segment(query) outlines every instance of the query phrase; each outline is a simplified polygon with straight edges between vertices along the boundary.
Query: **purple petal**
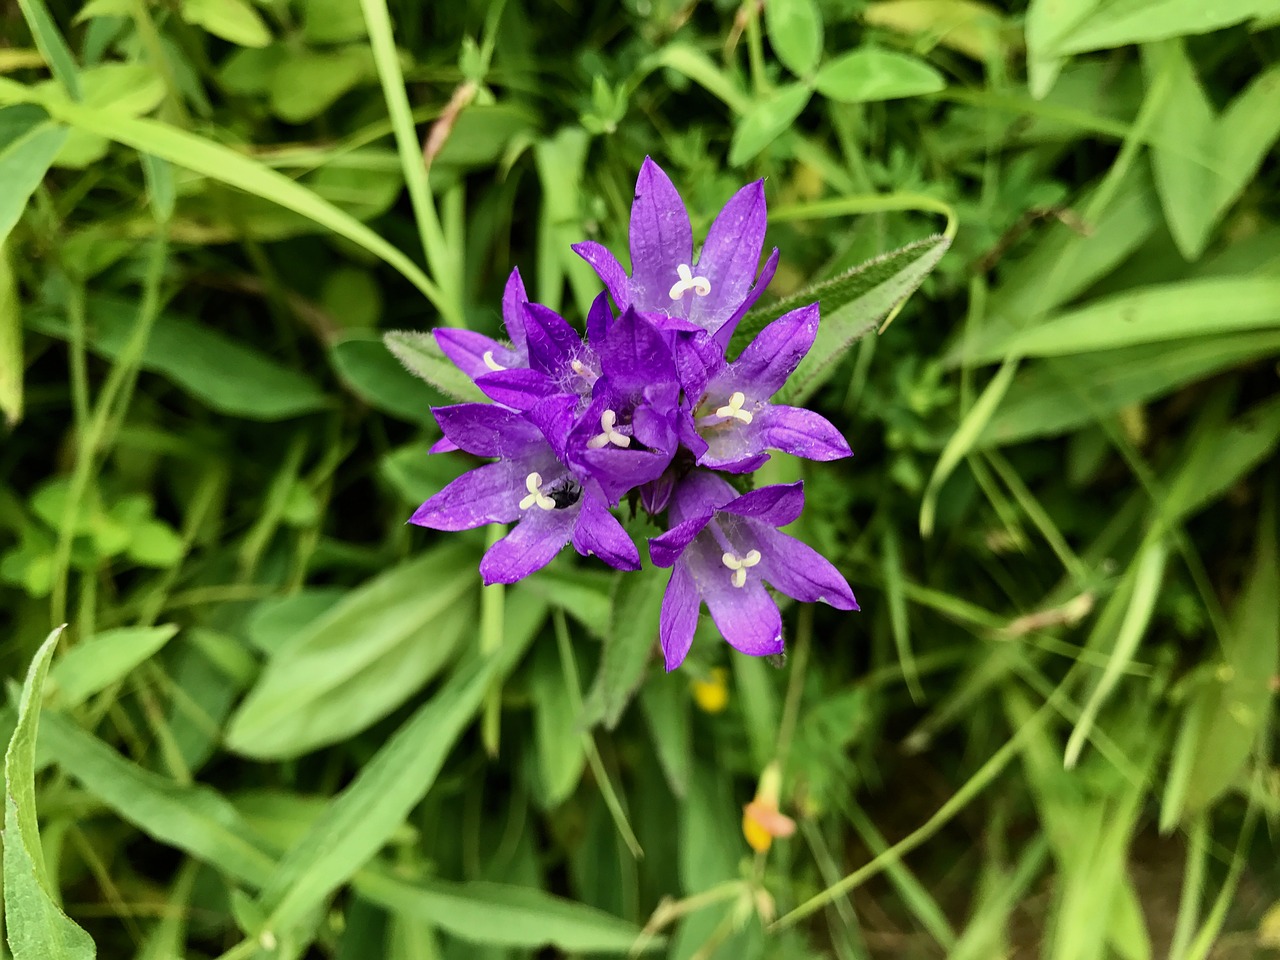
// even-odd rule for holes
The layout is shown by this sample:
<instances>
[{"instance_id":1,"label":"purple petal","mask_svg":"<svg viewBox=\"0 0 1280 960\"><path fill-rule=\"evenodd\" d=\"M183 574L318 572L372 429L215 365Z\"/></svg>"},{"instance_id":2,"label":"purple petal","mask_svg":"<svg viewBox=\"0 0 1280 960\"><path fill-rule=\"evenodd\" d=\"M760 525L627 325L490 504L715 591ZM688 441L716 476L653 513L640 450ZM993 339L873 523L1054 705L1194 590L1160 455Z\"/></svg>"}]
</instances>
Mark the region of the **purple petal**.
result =
<instances>
[{"instance_id":1,"label":"purple petal","mask_svg":"<svg viewBox=\"0 0 1280 960\"><path fill-rule=\"evenodd\" d=\"M817 551L800 541L778 531L756 529L762 558L758 568L761 577L782 593L804 602L824 602L841 610L859 610L858 606L849 584L833 565Z\"/></svg>"},{"instance_id":2,"label":"purple petal","mask_svg":"<svg viewBox=\"0 0 1280 960\"><path fill-rule=\"evenodd\" d=\"M518 354L523 358L527 357L524 313L523 308L528 299L522 279L516 267L509 277L504 292L502 306L503 319L509 336Z\"/></svg>"},{"instance_id":3,"label":"purple petal","mask_svg":"<svg viewBox=\"0 0 1280 960\"><path fill-rule=\"evenodd\" d=\"M594 300L587 313L586 322L587 339L589 344L597 347L604 339L613 320L606 294L602 292Z\"/></svg>"},{"instance_id":4,"label":"purple petal","mask_svg":"<svg viewBox=\"0 0 1280 960\"><path fill-rule=\"evenodd\" d=\"M523 493L523 477L511 463L500 462L485 465L464 474L454 480L420 506L409 521L413 524L439 530L452 531L470 529L489 523L508 523L520 514L518 505Z\"/></svg>"},{"instance_id":5,"label":"purple petal","mask_svg":"<svg viewBox=\"0 0 1280 960\"><path fill-rule=\"evenodd\" d=\"M746 654L757 656L779 653L783 648L780 614L776 605L763 586L760 576L753 569L742 587L733 586L732 571L723 565L721 547L707 536L693 543L684 555L710 613L722 635L733 647Z\"/></svg>"},{"instance_id":6,"label":"purple petal","mask_svg":"<svg viewBox=\"0 0 1280 960\"><path fill-rule=\"evenodd\" d=\"M527 411L543 398L560 393L557 383L545 373L528 368L520 368L491 373L476 378L475 383L487 397L496 402L520 411Z\"/></svg>"},{"instance_id":7,"label":"purple petal","mask_svg":"<svg viewBox=\"0 0 1280 960\"><path fill-rule=\"evenodd\" d=\"M445 436L463 450L478 456L517 459L525 455L531 446L542 445L543 441L536 428L515 411L484 403L466 403L449 406L431 408Z\"/></svg>"},{"instance_id":8,"label":"purple petal","mask_svg":"<svg viewBox=\"0 0 1280 960\"><path fill-rule=\"evenodd\" d=\"M695 271L710 280L711 290L709 297L695 299L695 308L700 307L699 316L708 322L709 329L714 329L733 314L746 296L756 275L764 240L767 218L763 180L742 187L725 205L710 228Z\"/></svg>"},{"instance_id":9,"label":"purple petal","mask_svg":"<svg viewBox=\"0 0 1280 960\"><path fill-rule=\"evenodd\" d=\"M781 405L767 405L758 412L751 426L756 427L764 446L810 460L828 461L850 456L852 452L847 442L836 427L823 417L811 410Z\"/></svg>"},{"instance_id":10,"label":"purple petal","mask_svg":"<svg viewBox=\"0 0 1280 960\"><path fill-rule=\"evenodd\" d=\"M712 518L712 512L708 511L705 515L693 517L674 526L661 535L649 539L648 546L651 559L655 566L662 568L670 567L674 565L697 535L705 528Z\"/></svg>"},{"instance_id":11,"label":"purple petal","mask_svg":"<svg viewBox=\"0 0 1280 960\"><path fill-rule=\"evenodd\" d=\"M616 569L634 571L641 567L637 548L620 523L602 502L589 494L584 494L580 502L581 507L573 536L573 543L576 550L584 556L593 553L603 561Z\"/></svg>"},{"instance_id":12,"label":"purple petal","mask_svg":"<svg viewBox=\"0 0 1280 960\"><path fill-rule=\"evenodd\" d=\"M798 481L790 484L775 484L752 490L720 508L723 512L750 518L773 527L785 526L799 517L804 505L803 483Z\"/></svg>"},{"instance_id":13,"label":"purple petal","mask_svg":"<svg viewBox=\"0 0 1280 960\"><path fill-rule=\"evenodd\" d=\"M460 448L454 443L446 437L437 441L429 448L428 453L432 454L452 452L458 451Z\"/></svg>"},{"instance_id":14,"label":"purple petal","mask_svg":"<svg viewBox=\"0 0 1280 960\"><path fill-rule=\"evenodd\" d=\"M487 551L480 564L480 572L485 585L496 583L513 583L547 565L569 541L572 535L577 510L544 510L535 506L525 511L516 528Z\"/></svg>"},{"instance_id":15,"label":"purple petal","mask_svg":"<svg viewBox=\"0 0 1280 960\"><path fill-rule=\"evenodd\" d=\"M609 250L595 241L585 241L572 245L572 249L592 267L605 285L619 311L631 305L631 296L630 283L623 267Z\"/></svg>"},{"instance_id":16,"label":"purple petal","mask_svg":"<svg viewBox=\"0 0 1280 960\"><path fill-rule=\"evenodd\" d=\"M569 323L554 311L540 304L530 303L524 307L530 367L554 377L564 376L582 346L581 338Z\"/></svg>"},{"instance_id":17,"label":"purple petal","mask_svg":"<svg viewBox=\"0 0 1280 960\"><path fill-rule=\"evenodd\" d=\"M721 346L727 348L735 330L743 317L751 310L773 278L779 261L779 250L774 248L762 269L756 282L732 316L714 332L714 337Z\"/></svg>"},{"instance_id":18,"label":"purple petal","mask_svg":"<svg viewBox=\"0 0 1280 960\"><path fill-rule=\"evenodd\" d=\"M614 388L623 393L636 393L651 385L660 384L677 385L675 362L665 337L641 313L629 308L613 325L598 350L602 373L611 381Z\"/></svg>"},{"instance_id":19,"label":"purple petal","mask_svg":"<svg viewBox=\"0 0 1280 960\"><path fill-rule=\"evenodd\" d=\"M670 506L670 519L673 526L693 518L708 516L721 506L737 498L740 494L730 484L716 474L703 470L695 470L684 477L675 488Z\"/></svg>"},{"instance_id":20,"label":"purple petal","mask_svg":"<svg viewBox=\"0 0 1280 960\"><path fill-rule=\"evenodd\" d=\"M697 432L695 423L691 413L686 409L682 408L677 412L676 425L679 442L689 450L696 460L704 456L708 449L708 445L705 439Z\"/></svg>"},{"instance_id":21,"label":"purple petal","mask_svg":"<svg viewBox=\"0 0 1280 960\"><path fill-rule=\"evenodd\" d=\"M522 365L521 358L508 347L489 337L473 331L450 328L437 328L432 332L443 353L463 372L473 380L498 369L505 369ZM493 364L485 362L486 352Z\"/></svg>"},{"instance_id":22,"label":"purple petal","mask_svg":"<svg viewBox=\"0 0 1280 960\"><path fill-rule=\"evenodd\" d=\"M570 432L575 420L575 413L578 402L577 396L565 394L555 394L539 401L531 407L527 414L528 418L538 429L551 447L557 458L563 462L567 462L566 452Z\"/></svg>"},{"instance_id":23,"label":"purple petal","mask_svg":"<svg viewBox=\"0 0 1280 960\"><path fill-rule=\"evenodd\" d=\"M665 510L674 489L675 481L670 471L664 471L663 475L657 479L641 486L639 490L641 504L644 510L650 514L655 516Z\"/></svg>"},{"instance_id":24,"label":"purple petal","mask_svg":"<svg viewBox=\"0 0 1280 960\"><path fill-rule=\"evenodd\" d=\"M692 232L686 208L678 192L666 174L647 156L637 179L629 229L632 270L630 285L631 304L647 309L665 309L670 305L669 290L678 279L677 265L692 263Z\"/></svg>"},{"instance_id":25,"label":"purple petal","mask_svg":"<svg viewBox=\"0 0 1280 960\"><path fill-rule=\"evenodd\" d=\"M700 601L695 580L685 564L677 564L673 570L663 597L660 615L660 639L667 672L676 669L684 660L691 646L698 620Z\"/></svg>"},{"instance_id":26,"label":"purple petal","mask_svg":"<svg viewBox=\"0 0 1280 960\"><path fill-rule=\"evenodd\" d=\"M724 347L699 328L694 336L678 335L674 337L673 349L680 383L687 397L694 401L701 397L712 379L725 368Z\"/></svg>"},{"instance_id":27,"label":"purple petal","mask_svg":"<svg viewBox=\"0 0 1280 960\"><path fill-rule=\"evenodd\" d=\"M741 390L754 399L764 401L776 394L811 348L818 329L820 307L815 303L789 312L766 326L716 380L712 387L723 384L726 392Z\"/></svg>"}]
</instances>

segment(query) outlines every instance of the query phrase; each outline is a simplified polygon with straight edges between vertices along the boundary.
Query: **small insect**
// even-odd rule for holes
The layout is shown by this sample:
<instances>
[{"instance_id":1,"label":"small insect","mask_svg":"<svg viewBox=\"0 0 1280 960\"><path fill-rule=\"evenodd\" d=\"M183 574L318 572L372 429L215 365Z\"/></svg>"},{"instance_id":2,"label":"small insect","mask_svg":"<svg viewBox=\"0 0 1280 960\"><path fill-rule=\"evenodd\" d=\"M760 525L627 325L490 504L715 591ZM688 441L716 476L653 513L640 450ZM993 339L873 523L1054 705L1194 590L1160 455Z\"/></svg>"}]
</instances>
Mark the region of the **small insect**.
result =
<instances>
[{"instance_id":1,"label":"small insect","mask_svg":"<svg viewBox=\"0 0 1280 960\"><path fill-rule=\"evenodd\" d=\"M557 510L565 509L578 502L581 497L582 487L571 479L565 479L556 483L546 494L554 503Z\"/></svg>"},{"instance_id":2,"label":"small insect","mask_svg":"<svg viewBox=\"0 0 1280 960\"><path fill-rule=\"evenodd\" d=\"M764 658L767 663L776 669L782 669L786 666L787 660L787 656L785 652L769 655Z\"/></svg>"}]
</instances>

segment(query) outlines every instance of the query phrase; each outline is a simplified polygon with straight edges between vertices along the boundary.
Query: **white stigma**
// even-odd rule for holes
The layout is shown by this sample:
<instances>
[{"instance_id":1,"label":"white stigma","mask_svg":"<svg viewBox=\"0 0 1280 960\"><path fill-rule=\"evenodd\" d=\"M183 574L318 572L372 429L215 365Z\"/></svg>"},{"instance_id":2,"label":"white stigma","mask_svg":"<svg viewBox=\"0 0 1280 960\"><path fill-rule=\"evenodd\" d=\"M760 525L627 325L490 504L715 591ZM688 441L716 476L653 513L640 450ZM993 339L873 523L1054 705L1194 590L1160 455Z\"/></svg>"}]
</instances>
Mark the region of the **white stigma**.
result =
<instances>
[{"instance_id":1,"label":"white stigma","mask_svg":"<svg viewBox=\"0 0 1280 960\"><path fill-rule=\"evenodd\" d=\"M747 575L747 569L760 563L762 556L758 550L752 549L741 559L729 552L722 553L722 562L732 573L731 582L734 587L741 588L745 586Z\"/></svg>"},{"instance_id":2,"label":"white stigma","mask_svg":"<svg viewBox=\"0 0 1280 960\"><path fill-rule=\"evenodd\" d=\"M599 449L611 443L621 448L630 447L631 437L616 431L617 414L611 409L606 409L601 415L600 421L602 432L590 438L586 443L589 449Z\"/></svg>"},{"instance_id":3,"label":"white stigma","mask_svg":"<svg viewBox=\"0 0 1280 960\"><path fill-rule=\"evenodd\" d=\"M754 418L752 413L742 409L746 399L744 393L740 391L736 391L730 395L728 404L715 409L715 415L724 419L736 419L746 424L750 424Z\"/></svg>"},{"instance_id":4,"label":"white stigma","mask_svg":"<svg viewBox=\"0 0 1280 960\"><path fill-rule=\"evenodd\" d=\"M491 371L498 372L503 371L507 369L496 361L491 350L488 350L483 353L482 358L484 363Z\"/></svg>"},{"instance_id":5,"label":"white stigma","mask_svg":"<svg viewBox=\"0 0 1280 960\"><path fill-rule=\"evenodd\" d=\"M520 509L527 510L536 504L539 508L549 511L555 509L555 501L550 497L544 494L540 489L542 481L541 474L532 471L526 478L527 495L520 500L519 505Z\"/></svg>"},{"instance_id":6,"label":"white stigma","mask_svg":"<svg viewBox=\"0 0 1280 960\"><path fill-rule=\"evenodd\" d=\"M704 276L693 276L691 267L687 264L680 264L677 269L679 280L670 288L669 296L672 301L680 301L688 290L693 290L696 296L706 297L711 293L711 282Z\"/></svg>"},{"instance_id":7,"label":"white stigma","mask_svg":"<svg viewBox=\"0 0 1280 960\"><path fill-rule=\"evenodd\" d=\"M570 366L574 373L580 376L585 376L587 371L585 366L578 358L571 361Z\"/></svg>"}]
</instances>

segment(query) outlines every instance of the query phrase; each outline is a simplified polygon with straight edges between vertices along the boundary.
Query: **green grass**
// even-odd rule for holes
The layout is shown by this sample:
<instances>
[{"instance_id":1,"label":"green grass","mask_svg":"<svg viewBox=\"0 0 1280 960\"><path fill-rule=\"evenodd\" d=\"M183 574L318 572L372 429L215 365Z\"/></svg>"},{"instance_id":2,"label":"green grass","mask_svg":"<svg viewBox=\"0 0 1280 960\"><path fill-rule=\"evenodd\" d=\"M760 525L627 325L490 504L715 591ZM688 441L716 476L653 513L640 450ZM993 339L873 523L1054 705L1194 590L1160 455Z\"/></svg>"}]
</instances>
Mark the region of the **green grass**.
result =
<instances>
[{"instance_id":1,"label":"green grass","mask_svg":"<svg viewBox=\"0 0 1280 960\"><path fill-rule=\"evenodd\" d=\"M16 960L153 959L453 960L645 954L695 960L1042 956L1060 960L1235 957L1275 944L1277 791L1271 726L1280 655L1280 366L1280 34L1275 0L1005 3L834 0L554 2L98 0L83 7L26 0L0 16L0 617L5 676L4 946ZM852 441L854 459L822 465L774 457L760 482L806 481L808 507L793 532L833 559L855 587L863 612L786 608L789 657L780 667L734 654L705 623L683 668L668 676L653 651L664 573L619 575L570 555L516 586L481 589L475 566L497 531L440 535L404 524L412 510L466 467L462 454L426 455L438 432L428 408L471 390L424 333L444 324L497 333L505 275L519 265L532 297L580 321L599 286L567 245L590 237L624 253L633 177L646 153L671 172L701 230L737 185L764 176L779 274L745 331L814 296L824 307L818 345L788 388L788 400L820 408ZM742 809L773 762L796 833L755 855L741 834ZM724 683L725 708L708 712L693 683Z\"/></svg>"}]
</instances>

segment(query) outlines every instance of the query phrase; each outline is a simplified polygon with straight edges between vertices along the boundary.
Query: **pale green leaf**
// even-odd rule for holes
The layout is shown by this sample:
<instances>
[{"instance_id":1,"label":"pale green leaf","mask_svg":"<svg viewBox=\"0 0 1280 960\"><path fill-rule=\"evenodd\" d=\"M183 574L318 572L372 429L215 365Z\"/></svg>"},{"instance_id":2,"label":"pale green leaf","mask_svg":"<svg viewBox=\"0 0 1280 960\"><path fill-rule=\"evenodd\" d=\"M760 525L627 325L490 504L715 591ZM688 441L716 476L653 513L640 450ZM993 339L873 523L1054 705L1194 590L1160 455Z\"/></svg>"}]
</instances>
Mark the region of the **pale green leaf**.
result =
<instances>
[{"instance_id":1,"label":"pale green leaf","mask_svg":"<svg viewBox=\"0 0 1280 960\"><path fill-rule=\"evenodd\" d=\"M1065 55L1183 36L1203 34L1252 19L1280 15L1280 0L1237 0L1209 3L1204 0L1114 0L1096 5L1096 9L1052 44L1053 53Z\"/></svg>"},{"instance_id":2,"label":"pale green leaf","mask_svg":"<svg viewBox=\"0 0 1280 960\"><path fill-rule=\"evenodd\" d=\"M17 0L20 8L38 48L54 77L72 100L80 100L81 93L77 65L73 55L43 0Z\"/></svg>"},{"instance_id":3,"label":"pale green leaf","mask_svg":"<svg viewBox=\"0 0 1280 960\"><path fill-rule=\"evenodd\" d=\"M54 158L67 139L67 129L53 122L42 108L33 104L17 104L0 108L0 181L5 187L0 193L0 247L4 244L31 196L42 181Z\"/></svg>"},{"instance_id":4,"label":"pale green leaf","mask_svg":"<svg viewBox=\"0 0 1280 960\"><path fill-rule=\"evenodd\" d=\"M230 721L225 738L229 749L254 758L292 757L353 735L403 703L449 662L475 618L476 558L468 545L456 543L430 551L365 583L276 649L261 676Z\"/></svg>"},{"instance_id":5,"label":"pale green leaf","mask_svg":"<svg viewBox=\"0 0 1280 960\"><path fill-rule=\"evenodd\" d=\"M572 953L623 953L634 947L641 928L597 909L557 897L533 888L486 882L453 883L437 880L402 881L384 872L368 871L360 877L356 886L362 896L395 913L424 920L458 938L471 943L530 948L548 946ZM649 941L651 949L664 945L662 936Z\"/></svg>"},{"instance_id":6,"label":"pale green leaf","mask_svg":"<svg viewBox=\"0 0 1280 960\"><path fill-rule=\"evenodd\" d=\"M789 127L801 113L812 95L811 89L803 83L794 83L779 88L771 94L757 101L749 107L737 123L730 146L729 162L733 167L742 166L755 157Z\"/></svg>"},{"instance_id":7,"label":"pale green leaf","mask_svg":"<svg viewBox=\"0 0 1280 960\"><path fill-rule=\"evenodd\" d=\"M15 960L92 960L96 954L92 939L60 909L55 889L46 869L37 820L35 787L36 747L44 685L52 654L64 627L57 628L50 633L37 652L29 668L18 705L17 723L5 753L5 803L3 856L4 878L4 903L8 942Z\"/></svg>"},{"instance_id":8,"label":"pale green leaf","mask_svg":"<svg viewBox=\"0 0 1280 960\"><path fill-rule=\"evenodd\" d=\"M140 664L158 652L178 631L178 626L170 624L157 627L124 627L103 631L75 645L53 666L49 679L60 704L67 707L78 706L95 693L119 681Z\"/></svg>"},{"instance_id":9,"label":"pale green leaf","mask_svg":"<svg viewBox=\"0 0 1280 960\"><path fill-rule=\"evenodd\" d=\"M959 354L964 361L974 363L992 362L1014 353L1026 356L1054 356L1114 349L1139 344L1271 328L1280 325L1280 279L1264 276L1202 279L1148 286L1101 299L1023 330L1001 331L978 337Z\"/></svg>"},{"instance_id":10,"label":"pale green leaf","mask_svg":"<svg viewBox=\"0 0 1280 960\"><path fill-rule=\"evenodd\" d=\"M258 48L267 46L272 40L271 32L260 14L247 0L182 0L180 7L183 19L192 24L201 27L209 33L242 47Z\"/></svg>"},{"instance_id":11,"label":"pale green leaf","mask_svg":"<svg viewBox=\"0 0 1280 960\"><path fill-rule=\"evenodd\" d=\"M945 80L938 71L917 58L895 52L875 49L859 49L844 55L825 64L814 79L817 90L829 99L849 103L871 102L912 97L936 92L945 88Z\"/></svg>"},{"instance_id":12,"label":"pale green leaf","mask_svg":"<svg viewBox=\"0 0 1280 960\"><path fill-rule=\"evenodd\" d=\"M816 67L821 56L823 41L823 28L821 12L815 0L769 0L764 5L765 21L770 43L779 60L794 74L802 78L808 77Z\"/></svg>"},{"instance_id":13,"label":"pale green leaf","mask_svg":"<svg viewBox=\"0 0 1280 960\"><path fill-rule=\"evenodd\" d=\"M23 378L24 372L22 324L16 281L10 264L6 245L0 239L0 411L7 426L12 427L21 419L23 410Z\"/></svg>"},{"instance_id":14,"label":"pale green leaf","mask_svg":"<svg viewBox=\"0 0 1280 960\"><path fill-rule=\"evenodd\" d=\"M330 360L341 378L357 395L378 409L410 422L426 425L435 424L430 408L441 403L443 398L408 371L387 348L382 339L356 334L335 341L329 348Z\"/></svg>"}]
</instances>

